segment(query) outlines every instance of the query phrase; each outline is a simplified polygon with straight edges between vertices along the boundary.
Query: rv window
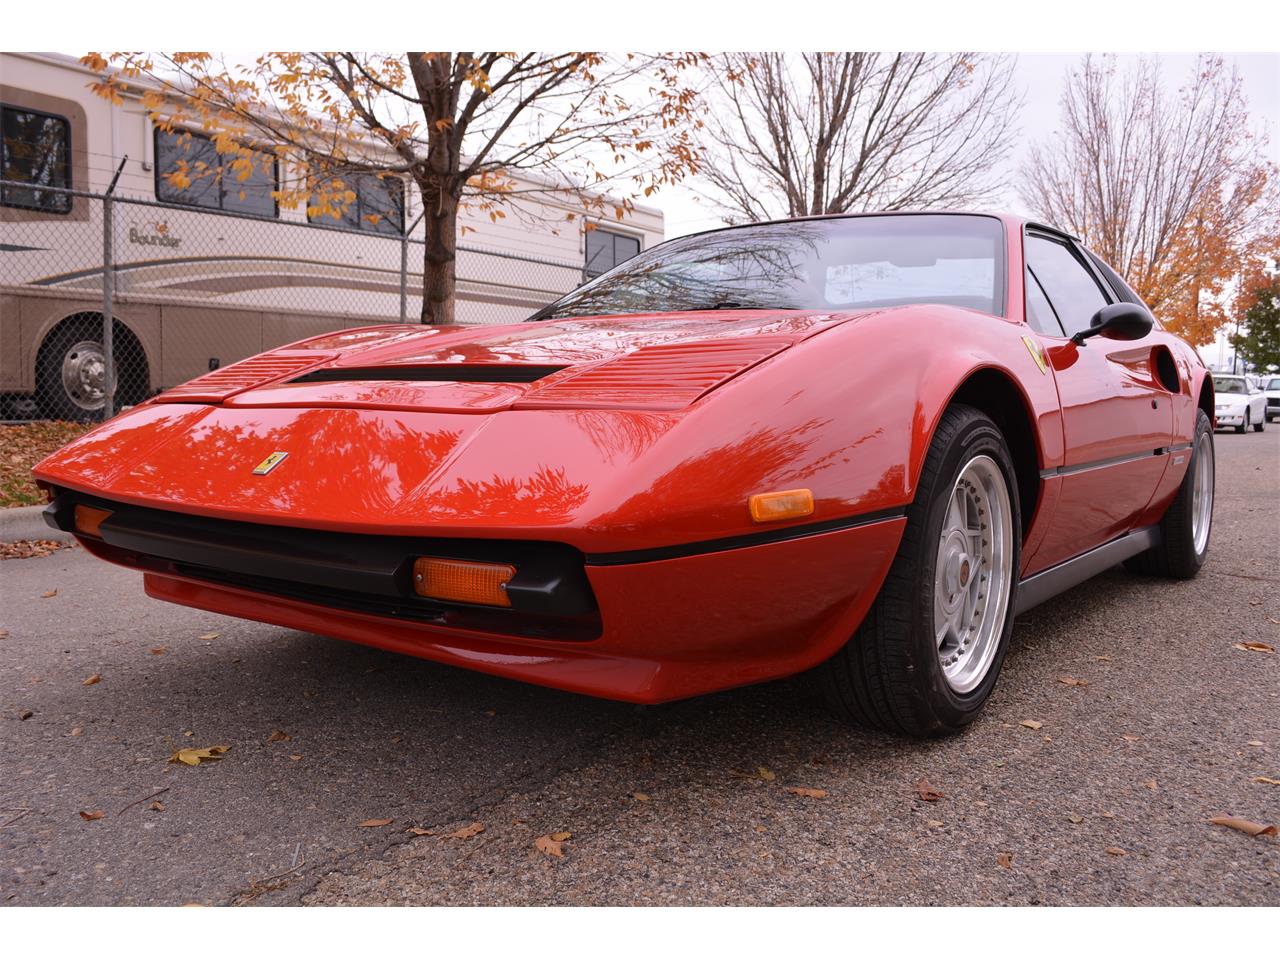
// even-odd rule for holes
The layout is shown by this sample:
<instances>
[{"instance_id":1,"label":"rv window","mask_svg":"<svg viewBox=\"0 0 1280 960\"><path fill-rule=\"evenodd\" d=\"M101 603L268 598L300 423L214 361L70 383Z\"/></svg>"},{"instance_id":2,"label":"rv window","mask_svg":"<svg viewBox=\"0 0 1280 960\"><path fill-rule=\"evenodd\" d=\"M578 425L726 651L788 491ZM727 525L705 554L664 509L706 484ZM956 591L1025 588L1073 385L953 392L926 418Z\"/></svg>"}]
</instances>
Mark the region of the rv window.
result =
<instances>
[{"instance_id":1,"label":"rv window","mask_svg":"<svg viewBox=\"0 0 1280 960\"><path fill-rule=\"evenodd\" d=\"M584 271L587 277L596 277L640 253L640 242L638 238L601 229L596 229L586 233L586 259Z\"/></svg>"},{"instance_id":2,"label":"rv window","mask_svg":"<svg viewBox=\"0 0 1280 960\"><path fill-rule=\"evenodd\" d=\"M404 182L395 176L380 177L372 174L347 174L334 177L356 193L356 199L343 210L314 214L308 212L309 221L317 224L399 236L403 228Z\"/></svg>"},{"instance_id":3,"label":"rv window","mask_svg":"<svg viewBox=\"0 0 1280 960\"><path fill-rule=\"evenodd\" d=\"M272 194L277 188L278 163L272 159L264 170L267 157L260 153L255 154L251 168L246 171L232 167L236 156L219 154L212 140L199 134L179 131L169 132L157 129L155 133L156 179L156 195L158 200L271 218L277 216L277 204Z\"/></svg>"},{"instance_id":4,"label":"rv window","mask_svg":"<svg viewBox=\"0 0 1280 960\"><path fill-rule=\"evenodd\" d=\"M71 188L71 178L69 158L70 124L64 117L5 105L0 107L0 129L2 133L2 151L0 155L0 179L25 182L50 187ZM73 200L70 195L31 187L0 186L0 205L39 210L55 213L69 213Z\"/></svg>"}]
</instances>

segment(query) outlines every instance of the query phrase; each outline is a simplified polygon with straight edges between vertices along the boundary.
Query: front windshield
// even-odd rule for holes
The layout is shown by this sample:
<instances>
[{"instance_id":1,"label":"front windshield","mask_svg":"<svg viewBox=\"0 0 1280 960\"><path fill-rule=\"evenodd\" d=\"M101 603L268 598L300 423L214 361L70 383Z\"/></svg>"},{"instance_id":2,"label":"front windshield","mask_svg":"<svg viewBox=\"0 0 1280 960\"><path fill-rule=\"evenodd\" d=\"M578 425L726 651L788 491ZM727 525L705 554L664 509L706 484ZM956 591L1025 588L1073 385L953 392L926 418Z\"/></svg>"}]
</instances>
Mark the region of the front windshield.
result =
<instances>
[{"instance_id":1,"label":"front windshield","mask_svg":"<svg viewBox=\"0 0 1280 960\"><path fill-rule=\"evenodd\" d=\"M879 215L741 226L673 240L634 257L538 312L530 320L691 310L750 309L852 310L920 303L950 304L993 314L1003 313L1003 227L997 219L975 215Z\"/></svg>"},{"instance_id":2,"label":"front windshield","mask_svg":"<svg viewBox=\"0 0 1280 960\"><path fill-rule=\"evenodd\" d=\"M1245 394L1250 393L1244 379L1224 377L1214 377L1214 388L1216 393Z\"/></svg>"},{"instance_id":3,"label":"front windshield","mask_svg":"<svg viewBox=\"0 0 1280 960\"><path fill-rule=\"evenodd\" d=\"M1280 390L1280 378L1273 378L1268 383L1265 389L1268 391L1273 391Z\"/></svg>"}]
</instances>

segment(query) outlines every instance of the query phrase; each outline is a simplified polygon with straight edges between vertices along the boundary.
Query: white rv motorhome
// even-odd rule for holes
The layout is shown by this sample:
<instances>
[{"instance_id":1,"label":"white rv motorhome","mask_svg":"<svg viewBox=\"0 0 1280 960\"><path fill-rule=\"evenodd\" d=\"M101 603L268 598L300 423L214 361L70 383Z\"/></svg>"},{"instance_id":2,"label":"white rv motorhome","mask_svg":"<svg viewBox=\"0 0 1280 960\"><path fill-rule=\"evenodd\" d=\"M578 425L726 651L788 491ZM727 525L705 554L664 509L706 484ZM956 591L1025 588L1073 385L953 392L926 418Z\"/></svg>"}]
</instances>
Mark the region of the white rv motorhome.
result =
<instances>
[{"instance_id":1,"label":"white rv motorhome","mask_svg":"<svg viewBox=\"0 0 1280 960\"><path fill-rule=\"evenodd\" d=\"M72 56L0 52L0 123L4 137L0 170L0 393L23 410L53 417L94 419L104 407L104 206L100 198L116 175L111 228L116 405L126 405L213 368L290 341L330 330L420 316L421 229L402 239L401 232L419 213L417 192L373 177L356 178L357 201L340 221L309 222L305 209L281 209L271 197L279 178L258 170L245 182L207 178L179 191L165 175L183 162L220 162L210 143L193 130L185 137L154 128L136 97L115 106L89 91L94 76ZM546 203L494 223L480 211L463 211L458 258L457 316L460 323L518 322L582 281L663 240L662 212L640 205L625 221L600 220L591 231L565 215L577 208ZM402 294L402 257L407 257L408 270Z\"/></svg>"}]
</instances>

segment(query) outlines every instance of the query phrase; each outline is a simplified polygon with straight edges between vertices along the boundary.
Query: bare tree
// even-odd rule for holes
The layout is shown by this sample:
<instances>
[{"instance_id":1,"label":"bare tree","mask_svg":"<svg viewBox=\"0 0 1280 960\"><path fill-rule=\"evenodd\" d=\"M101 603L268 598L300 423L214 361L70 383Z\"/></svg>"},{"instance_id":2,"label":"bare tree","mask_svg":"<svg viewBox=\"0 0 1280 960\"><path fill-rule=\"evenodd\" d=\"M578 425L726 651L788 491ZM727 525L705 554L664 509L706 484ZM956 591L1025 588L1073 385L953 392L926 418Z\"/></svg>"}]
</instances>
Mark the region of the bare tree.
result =
<instances>
[{"instance_id":1,"label":"bare tree","mask_svg":"<svg viewBox=\"0 0 1280 960\"><path fill-rule=\"evenodd\" d=\"M1244 267L1254 245L1276 230L1276 169L1260 160L1259 144L1249 128L1247 105L1237 73L1218 57L1202 54L1181 90L1166 91L1157 60L1143 59L1128 71L1118 72L1114 58L1085 57L1067 76L1061 102L1061 127L1053 137L1030 150L1021 172L1020 192L1026 205L1044 220L1080 235L1098 254L1117 268L1173 329L1197 343L1206 343L1227 319L1225 290Z\"/></svg>"},{"instance_id":2,"label":"bare tree","mask_svg":"<svg viewBox=\"0 0 1280 960\"><path fill-rule=\"evenodd\" d=\"M1010 148L1010 133L1020 101L1012 83L1013 58L977 54L847 53L734 53L713 57L702 139L702 176L713 189L712 199L730 221L877 209L892 210L981 204L996 192L999 164Z\"/></svg>"},{"instance_id":3,"label":"bare tree","mask_svg":"<svg viewBox=\"0 0 1280 960\"><path fill-rule=\"evenodd\" d=\"M256 163L266 168L282 157L296 174L291 184L275 192L282 205L306 205L310 213L341 216L357 197L352 184L360 175L409 179L419 190L425 214L423 322L450 323L454 315L459 207L470 202L495 218L531 208L522 198L579 206L579 213L622 218L633 208L633 198L679 179L697 167L690 139L695 93L682 79L683 71L703 59L699 54L454 52L363 53L351 52L268 52L245 64L231 64L218 55L197 53L89 53L81 61L104 76L93 88L102 96L117 101L133 81L145 80L143 102L153 122L167 130L199 129L210 134L227 163L199 171L183 168L169 176L179 190L200 174L246 178Z\"/></svg>"}]
</instances>

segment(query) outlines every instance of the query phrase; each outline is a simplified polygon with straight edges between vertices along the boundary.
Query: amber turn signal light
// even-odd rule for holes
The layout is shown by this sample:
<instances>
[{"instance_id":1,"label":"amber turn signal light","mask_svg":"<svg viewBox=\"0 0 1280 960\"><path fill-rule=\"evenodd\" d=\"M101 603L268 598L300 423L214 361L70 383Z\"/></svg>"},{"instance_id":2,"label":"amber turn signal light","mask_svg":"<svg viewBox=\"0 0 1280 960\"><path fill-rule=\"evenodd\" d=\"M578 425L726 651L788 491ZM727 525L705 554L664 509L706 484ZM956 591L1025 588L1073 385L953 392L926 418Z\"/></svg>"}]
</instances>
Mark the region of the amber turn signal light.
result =
<instances>
[{"instance_id":1,"label":"amber turn signal light","mask_svg":"<svg viewBox=\"0 0 1280 960\"><path fill-rule=\"evenodd\" d=\"M112 511L80 504L74 507L74 523L76 531L89 536L102 537L100 526L111 515Z\"/></svg>"},{"instance_id":2,"label":"amber turn signal light","mask_svg":"<svg viewBox=\"0 0 1280 960\"><path fill-rule=\"evenodd\" d=\"M751 495L749 502L750 512L753 520L760 523L805 517L814 513L814 503L812 493L809 489L795 489L790 490Z\"/></svg>"},{"instance_id":3,"label":"amber turn signal light","mask_svg":"<svg viewBox=\"0 0 1280 960\"><path fill-rule=\"evenodd\" d=\"M516 568L508 564L467 561L426 557L415 559L413 570L413 589L418 595L440 600L508 607L512 604L506 592L506 585L516 574Z\"/></svg>"}]
</instances>

